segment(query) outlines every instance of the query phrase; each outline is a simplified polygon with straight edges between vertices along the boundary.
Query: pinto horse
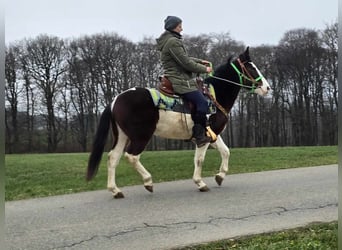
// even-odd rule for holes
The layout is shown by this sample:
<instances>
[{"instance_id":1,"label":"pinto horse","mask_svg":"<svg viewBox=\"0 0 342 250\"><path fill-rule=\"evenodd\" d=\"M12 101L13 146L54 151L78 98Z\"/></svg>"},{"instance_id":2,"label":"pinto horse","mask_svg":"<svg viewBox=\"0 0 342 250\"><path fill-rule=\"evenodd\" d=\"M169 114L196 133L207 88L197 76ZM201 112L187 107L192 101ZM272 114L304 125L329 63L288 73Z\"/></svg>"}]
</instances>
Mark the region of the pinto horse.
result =
<instances>
[{"instance_id":1,"label":"pinto horse","mask_svg":"<svg viewBox=\"0 0 342 250\"><path fill-rule=\"evenodd\" d=\"M110 129L113 135L113 141L112 148L108 154L108 178L107 189L111 191L114 198L124 198L123 194L116 184L115 179L116 168L123 153L131 164L142 177L144 186L148 191L153 192L153 186L152 177L139 160L141 154L153 135L165 138L188 140L192 135L193 122L190 115L158 108L154 103L149 90L145 88L137 87L126 90L117 96L111 105L106 107L101 116L93 144L92 150L89 159L86 180L90 180L96 175ZM218 172L215 176L216 183L220 186L228 171L228 166L230 151L219 134L224 130L228 120L227 116L235 101L241 88L248 88L254 93L263 96L267 94L270 89L269 84L252 61L249 54L249 47L235 59L229 58L227 62L216 69L214 74L205 79L205 83L210 83L214 88L216 95L217 112L209 116L210 129L217 135L217 140L200 147L196 147L194 159L194 167L193 180L200 191L208 191L209 189L202 179L201 175L202 165L209 145L218 150L221 156L221 164Z\"/></svg>"}]
</instances>

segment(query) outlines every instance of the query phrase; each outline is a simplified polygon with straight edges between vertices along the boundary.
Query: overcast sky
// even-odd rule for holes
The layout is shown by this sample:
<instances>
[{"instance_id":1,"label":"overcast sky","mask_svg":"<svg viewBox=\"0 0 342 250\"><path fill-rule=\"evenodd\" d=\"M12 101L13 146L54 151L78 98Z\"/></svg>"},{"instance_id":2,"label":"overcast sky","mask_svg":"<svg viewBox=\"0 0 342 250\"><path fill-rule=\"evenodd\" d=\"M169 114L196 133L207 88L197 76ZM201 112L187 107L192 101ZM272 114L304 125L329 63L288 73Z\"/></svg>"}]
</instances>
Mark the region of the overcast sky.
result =
<instances>
[{"instance_id":1,"label":"overcast sky","mask_svg":"<svg viewBox=\"0 0 342 250\"><path fill-rule=\"evenodd\" d=\"M327 24L337 23L338 9L338 0L6 0L5 21L5 40L6 44L25 38L33 38L42 33L57 36L61 38L77 38L83 35L88 35L105 32L114 32L134 42L139 42L145 37L157 38L163 30L163 21L167 15L177 15L183 20L183 34L193 35L229 32L232 38L242 42L246 45L255 46L263 44L277 45L286 31L298 28L324 29Z\"/></svg>"}]
</instances>

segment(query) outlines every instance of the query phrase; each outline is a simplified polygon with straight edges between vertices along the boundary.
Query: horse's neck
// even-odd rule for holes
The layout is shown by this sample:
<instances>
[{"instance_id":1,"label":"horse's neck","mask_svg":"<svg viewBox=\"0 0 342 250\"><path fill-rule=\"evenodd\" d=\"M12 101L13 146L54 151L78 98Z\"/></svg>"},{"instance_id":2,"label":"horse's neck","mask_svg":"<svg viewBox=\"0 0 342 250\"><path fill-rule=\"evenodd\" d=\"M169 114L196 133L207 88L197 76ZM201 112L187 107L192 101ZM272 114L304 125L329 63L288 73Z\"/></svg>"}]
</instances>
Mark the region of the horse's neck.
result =
<instances>
[{"instance_id":1,"label":"horse's neck","mask_svg":"<svg viewBox=\"0 0 342 250\"><path fill-rule=\"evenodd\" d=\"M214 81L213 84L215 91L217 100L225 110L229 113L234 104L237 97L241 88L241 87L231 83L222 81ZM237 82L240 80L237 78L235 79L234 77L230 79L227 79L231 81Z\"/></svg>"}]
</instances>

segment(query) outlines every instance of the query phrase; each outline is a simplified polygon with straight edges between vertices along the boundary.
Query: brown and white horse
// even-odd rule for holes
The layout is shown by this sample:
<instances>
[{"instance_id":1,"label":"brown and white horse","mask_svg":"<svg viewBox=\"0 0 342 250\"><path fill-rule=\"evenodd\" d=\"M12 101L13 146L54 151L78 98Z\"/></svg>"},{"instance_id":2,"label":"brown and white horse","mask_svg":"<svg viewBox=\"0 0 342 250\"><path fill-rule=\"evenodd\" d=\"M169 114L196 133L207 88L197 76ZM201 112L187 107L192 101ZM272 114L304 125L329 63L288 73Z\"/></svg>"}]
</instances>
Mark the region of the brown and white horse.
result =
<instances>
[{"instance_id":1,"label":"brown and white horse","mask_svg":"<svg viewBox=\"0 0 342 250\"><path fill-rule=\"evenodd\" d=\"M96 175L110 129L113 134L113 141L112 148L109 153L107 165L108 169L108 181L107 186L108 190L112 192L114 198L124 198L122 191L117 186L115 180L115 171L121 157L124 152L127 159L142 177L145 187L148 191L153 192L153 186L152 177L139 160L142 152L153 135L165 138L188 140L192 135L193 122L191 118L190 114L186 114L158 108L154 103L149 90L145 88L136 87L127 90L117 96L114 100L111 105L106 107L101 116L94 141L92 150L89 159L86 179L89 181ZM228 121L227 116L231 109L236 99L241 88L249 88L252 92L263 96L267 94L270 89L269 84L251 60L249 54L248 48L234 60L230 59L224 64L218 67L215 71L214 75L205 79L205 83L210 83L214 87L216 94L216 100L220 107L215 114L209 115L209 121L211 129L218 135L216 141L196 149L194 160L194 170L193 179L195 183L200 191L209 191L208 187L203 181L201 175L202 166L207 149L209 145L217 149L220 153L222 159L220 168L215 177L216 183L220 186L228 171L228 165L230 153L229 149L225 144L219 135L224 129Z\"/></svg>"}]
</instances>

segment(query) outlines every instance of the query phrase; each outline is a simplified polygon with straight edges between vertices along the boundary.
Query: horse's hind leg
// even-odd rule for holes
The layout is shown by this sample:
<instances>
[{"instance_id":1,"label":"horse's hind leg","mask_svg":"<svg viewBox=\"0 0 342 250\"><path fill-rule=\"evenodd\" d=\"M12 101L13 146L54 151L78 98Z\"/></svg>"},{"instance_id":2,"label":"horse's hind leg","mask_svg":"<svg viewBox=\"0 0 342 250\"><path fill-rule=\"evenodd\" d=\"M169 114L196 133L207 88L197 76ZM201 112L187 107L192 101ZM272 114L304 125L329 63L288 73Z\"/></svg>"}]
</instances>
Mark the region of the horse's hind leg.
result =
<instances>
[{"instance_id":1,"label":"horse's hind leg","mask_svg":"<svg viewBox=\"0 0 342 250\"><path fill-rule=\"evenodd\" d=\"M126 152L125 155L125 156L127 159L132 165L136 170L142 177L144 183L144 187L150 192L153 192L153 185L152 178L151 174L147 171L141 163L140 160L140 154L136 155L130 154Z\"/></svg>"},{"instance_id":2,"label":"horse's hind leg","mask_svg":"<svg viewBox=\"0 0 342 250\"><path fill-rule=\"evenodd\" d=\"M221 163L219 171L219 173L215 175L215 179L218 185L221 186L222 182L224 179L228 171L228 166L230 154L229 148L226 146L221 137L222 136L218 136L216 142L210 145L215 148L220 152L221 158Z\"/></svg>"},{"instance_id":3,"label":"horse's hind leg","mask_svg":"<svg viewBox=\"0 0 342 250\"><path fill-rule=\"evenodd\" d=\"M127 142L127 136L118 128L119 133L118 134L118 139L117 143L114 147L108 154L107 169L108 167L108 179L107 186L108 190L112 192L114 198L123 198L124 196L120 189L117 186L115 180L115 176L116 168L119 162L122 155Z\"/></svg>"}]
</instances>

